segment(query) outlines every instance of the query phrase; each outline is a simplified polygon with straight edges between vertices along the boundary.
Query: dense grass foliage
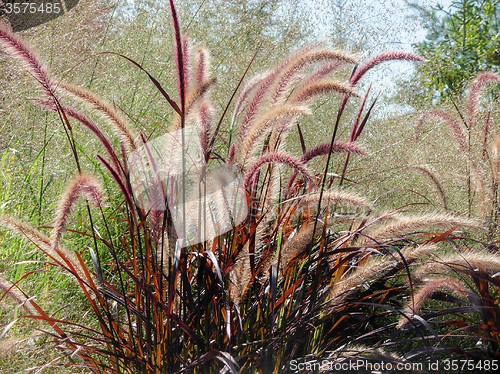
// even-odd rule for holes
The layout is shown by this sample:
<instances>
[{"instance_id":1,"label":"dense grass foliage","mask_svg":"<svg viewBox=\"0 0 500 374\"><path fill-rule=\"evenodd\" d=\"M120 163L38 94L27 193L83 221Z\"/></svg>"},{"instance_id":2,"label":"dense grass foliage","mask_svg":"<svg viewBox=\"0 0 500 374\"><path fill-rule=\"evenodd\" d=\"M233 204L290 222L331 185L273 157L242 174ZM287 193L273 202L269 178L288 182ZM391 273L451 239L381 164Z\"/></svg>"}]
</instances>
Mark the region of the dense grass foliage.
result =
<instances>
[{"instance_id":1,"label":"dense grass foliage","mask_svg":"<svg viewBox=\"0 0 500 374\"><path fill-rule=\"evenodd\" d=\"M473 81L463 107L457 104L455 112L435 108L416 121L418 137L434 118L446 124L465 163L465 202L459 207L438 172L421 163L393 165L395 175L417 173L434 195L419 194L391 199L392 190L361 193L361 187L376 183L383 189L384 145L372 142L370 151L358 141L370 130L373 109L379 98L360 86L366 73L389 61L423 62L419 55L403 52L386 52L365 60L318 43L297 50L256 75L249 76L256 55L250 56L233 90L221 102L214 99L219 78L213 71L209 52L184 36L174 2L169 1L173 46L169 86L123 51L104 54L126 62L168 114L168 124L143 126L146 116L135 122L129 112L68 77L57 78L23 40L5 27L0 28L0 44L18 70L24 68L38 85L29 107L58 131L44 131L44 146L22 182L15 182L7 173L24 158L8 148L0 160L1 171L6 175L1 193L2 261L0 281L1 353L35 351L27 366L33 371L44 369L109 373L229 372L268 373L295 372L298 364L307 372L328 371L323 362L332 366L360 359L367 363L418 364L430 359L465 358L475 363L498 358L500 312L498 304L500 261L497 251L499 144L493 134L489 110L478 138L475 134L481 120L486 86L500 80L494 73L483 73ZM33 186L30 180L36 168L53 168L44 149L58 145L57 161L71 175L49 206L42 203L56 170L43 172L27 211L15 203L18 186ZM329 124L315 124L315 110L320 101L333 114ZM328 128L328 138L314 144L304 133L314 131L314 126ZM164 151L157 140L166 135L175 140ZM373 169L359 167L366 158ZM356 108L353 113L345 109L351 102Z\"/></svg>"}]
</instances>

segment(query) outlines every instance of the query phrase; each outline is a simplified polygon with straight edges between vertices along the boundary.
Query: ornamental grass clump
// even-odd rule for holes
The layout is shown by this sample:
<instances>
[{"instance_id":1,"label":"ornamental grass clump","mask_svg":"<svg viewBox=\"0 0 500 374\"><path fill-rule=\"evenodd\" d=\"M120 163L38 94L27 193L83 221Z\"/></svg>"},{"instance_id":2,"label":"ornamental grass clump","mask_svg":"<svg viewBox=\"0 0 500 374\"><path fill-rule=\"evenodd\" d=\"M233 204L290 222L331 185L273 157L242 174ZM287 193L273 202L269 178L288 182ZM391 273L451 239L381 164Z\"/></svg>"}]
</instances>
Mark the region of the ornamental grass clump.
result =
<instances>
[{"instance_id":1,"label":"ornamental grass clump","mask_svg":"<svg viewBox=\"0 0 500 374\"><path fill-rule=\"evenodd\" d=\"M498 135L494 126L494 109L495 101L485 94L489 86L494 87L500 83L500 78L497 74L490 72L482 72L474 79L466 93L463 105L453 102L453 109L432 108L419 117L415 129L418 136L423 130L424 125L434 119L446 125L458 147L456 157L457 164L464 166L465 173L460 172L460 179L465 182L465 189L467 193L467 205L460 201L458 211L486 219L491 222L488 240L493 240L497 231L496 227L499 215L497 191L498 187L497 146ZM436 175L432 176L427 173L432 179L443 201L444 208L448 208L443 190ZM483 106L486 110L484 116L480 110Z\"/></svg>"},{"instance_id":2,"label":"ornamental grass clump","mask_svg":"<svg viewBox=\"0 0 500 374\"><path fill-rule=\"evenodd\" d=\"M402 313L416 326L402 298L414 299L412 313L417 314L426 298L438 287L461 291L461 281L443 278L413 295L412 265L429 266L426 260L442 241L452 240L455 228L478 229L478 221L446 214L426 214L409 216L397 211L376 213L372 201L344 187L350 157L361 157L369 152L356 142L366 126L376 99L367 110L368 90L353 120L348 120L349 140L337 140L347 100L359 96L356 86L365 73L388 60L422 61L412 53L385 53L360 64L356 56L324 47L322 42L302 49L250 80L243 76L221 114L216 112L209 93L217 81L211 74L209 53L193 45L183 37L174 4L171 0L178 94L174 95L137 63L122 55L153 82L174 115L168 132L154 139L148 129L135 129L116 106L88 90L57 79L47 71L22 40L4 28L0 28L0 43L12 56L21 60L42 87L42 96L33 100L44 109L57 112L71 149L76 175L62 192L49 237L39 229L8 216L0 216L0 226L27 239L46 259L36 263L39 267L9 282L0 278L3 299L9 296L25 309L24 320L34 320L61 355L45 366L62 362L97 373L238 372L287 372L292 360L344 360L357 357L398 361L406 359L391 352L392 346L373 339L378 327L383 334L395 328ZM68 276L86 313L73 319L57 317L43 307L48 292L30 296L24 282L51 267ZM340 99L329 143L307 146L299 121L312 114L311 104L321 97L333 95ZM72 129L78 122L98 139L104 153L95 155L109 190L106 194L98 179L87 174L82 167L77 137ZM65 235L78 203L84 206L84 225L76 230L84 244L76 247L65 246ZM296 130L303 154L294 155L286 145ZM343 65L355 65L351 79L344 82L336 73ZM342 164L343 175L328 173L333 159ZM421 344L441 343L444 336L425 336ZM89 110L90 116L68 104L76 100ZM10 320L4 323L2 336L9 334L14 324ZM443 233L427 232L439 226L449 230ZM225 118L231 107L234 113L226 125ZM386 322L388 309L392 324Z\"/></svg>"}]
</instances>

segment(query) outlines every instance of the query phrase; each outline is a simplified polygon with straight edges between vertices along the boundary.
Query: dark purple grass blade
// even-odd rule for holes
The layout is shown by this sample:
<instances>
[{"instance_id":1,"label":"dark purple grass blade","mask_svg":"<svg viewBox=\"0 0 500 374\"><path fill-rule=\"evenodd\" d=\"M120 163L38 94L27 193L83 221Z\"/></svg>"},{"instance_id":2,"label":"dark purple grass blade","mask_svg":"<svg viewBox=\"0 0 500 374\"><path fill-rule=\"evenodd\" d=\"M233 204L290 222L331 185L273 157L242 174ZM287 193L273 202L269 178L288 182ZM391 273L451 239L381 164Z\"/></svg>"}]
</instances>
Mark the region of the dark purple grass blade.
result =
<instances>
[{"instance_id":1,"label":"dark purple grass blade","mask_svg":"<svg viewBox=\"0 0 500 374\"><path fill-rule=\"evenodd\" d=\"M368 97L371 90L371 83L368 89L360 106L359 107L354 120L353 123L351 130L350 137L349 141L352 142L355 140L355 135L357 131L361 117Z\"/></svg>"},{"instance_id":2,"label":"dark purple grass blade","mask_svg":"<svg viewBox=\"0 0 500 374\"><path fill-rule=\"evenodd\" d=\"M210 158L211 153L221 125L224 118L228 110L230 105L236 94L243 81L251 66L259 51L260 46L254 54L247 67L245 71L240 79L229 100L223 112L215 130L207 152L206 161ZM231 142L231 138L229 142Z\"/></svg>"},{"instance_id":3,"label":"dark purple grass blade","mask_svg":"<svg viewBox=\"0 0 500 374\"><path fill-rule=\"evenodd\" d=\"M302 131L301 130L300 125L297 121L297 127L302 150L303 154L303 156L306 152L306 147L305 142Z\"/></svg>"},{"instance_id":4,"label":"dark purple grass blade","mask_svg":"<svg viewBox=\"0 0 500 374\"><path fill-rule=\"evenodd\" d=\"M181 110L176 102L173 100L171 98L158 81L146 70L138 63L132 59L122 54L115 52L107 51L105 52L101 52L93 55L88 58L94 57L99 55L108 54L115 55L121 57L125 59L133 64L146 74L160 92L175 111L181 116ZM85 58L82 62L86 60Z\"/></svg>"},{"instance_id":5,"label":"dark purple grass blade","mask_svg":"<svg viewBox=\"0 0 500 374\"><path fill-rule=\"evenodd\" d=\"M370 107L363 120L361 124L356 132L354 139L355 140L360 136L370 116L372 110L379 98L381 93L379 93L379 94L374 101Z\"/></svg>"},{"instance_id":6,"label":"dark purple grass blade","mask_svg":"<svg viewBox=\"0 0 500 374\"><path fill-rule=\"evenodd\" d=\"M109 163L104 157L98 154L96 156L111 174L113 178L117 183L123 195L124 196L128 206L130 207L131 211L134 211L135 207L132 197L125 185L124 182L118 173Z\"/></svg>"},{"instance_id":7,"label":"dark purple grass blade","mask_svg":"<svg viewBox=\"0 0 500 374\"><path fill-rule=\"evenodd\" d=\"M176 8L173 0L169 0L170 7L174 32L174 36L176 47L176 58L178 78L178 86L180 102L181 116L181 121L184 122L185 108L185 83L186 85L185 79L186 75L185 70L184 61L183 44L180 29L180 25L178 16ZM184 127L184 123L182 123L182 127Z\"/></svg>"}]
</instances>

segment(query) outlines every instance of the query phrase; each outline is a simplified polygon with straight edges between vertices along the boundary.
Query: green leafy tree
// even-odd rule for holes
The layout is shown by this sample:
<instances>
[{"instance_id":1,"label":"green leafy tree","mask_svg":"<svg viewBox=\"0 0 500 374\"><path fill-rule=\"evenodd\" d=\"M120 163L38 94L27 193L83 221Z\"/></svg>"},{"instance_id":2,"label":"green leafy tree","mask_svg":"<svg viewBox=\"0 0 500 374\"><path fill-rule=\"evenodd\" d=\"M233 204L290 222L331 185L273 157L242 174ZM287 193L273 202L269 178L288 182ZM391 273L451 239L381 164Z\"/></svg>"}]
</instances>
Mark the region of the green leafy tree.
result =
<instances>
[{"instance_id":1,"label":"green leafy tree","mask_svg":"<svg viewBox=\"0 0 500 374\"><path fill-rule=\"evenodd\" d=\"M416 75L416 81L419 86L417 96L420 102L428 103L432 101L438 102L448 97L454 97L462 94L467 84L478 72L487 70L496 71L500 70L500 2L496 0L463 0L452 2L450 8L446 11L441 5L428 10L413 3L413 7L419 11L420 17L426 21L427 34L425 40L414 45L417 52L429 61L419 66Z\"/></svg>"}]
</instances>

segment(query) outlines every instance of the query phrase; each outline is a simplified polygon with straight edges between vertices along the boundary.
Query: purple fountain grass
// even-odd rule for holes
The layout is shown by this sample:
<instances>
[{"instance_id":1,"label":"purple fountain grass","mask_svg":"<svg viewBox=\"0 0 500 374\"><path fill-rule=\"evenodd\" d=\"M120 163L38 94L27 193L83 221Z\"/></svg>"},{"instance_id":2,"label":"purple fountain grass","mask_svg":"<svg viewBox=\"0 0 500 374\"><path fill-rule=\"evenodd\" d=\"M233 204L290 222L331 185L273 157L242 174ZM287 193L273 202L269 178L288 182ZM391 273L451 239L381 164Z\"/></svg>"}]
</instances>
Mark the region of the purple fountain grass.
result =
<instances>
[{"instance_id":1,"label":"purple fountain grass","mask_svg":"<svg viewBox=\"0 0 500 374\"><path fill-rule=\"evenodd\" d=\"M50 239L45 235L38 230L29 225L10 217L0 215L0 226L1 226L26 238L35 245L41 249L47 252L51 252L51 246Z\"/></svg>"},{"instance_id":2,"label":"purple fountain grass","mask_svg":"<svg viewBox=\"0 0 500 374\"><path fill-rule=\"evenodd\" d=\"M2 24L0 27L0 42L9 53L20 60L25 66L30 73L41 85L45 93L50 97L55 97L55 85L48 70L44 66L33 51L26 45L22 39L15 35Z\"/></svg>"},{"instance_id":3,"label":"purple fountain grass","mask_svg":"<svg viewBox=\"0 0 500 374\"><path fill-rule=\"evenodd\" d=\"M80 100L101 115L110 125L119 139L120 143L124 145L127 150L134 150L138 147L137 137L125 119L116 111L114 107L94 94L83 88L68 84L63 82L59 84L58 89L70 94Z\"/></svg>"},{"instance_id":4,"label":"purple fountain grass","mask_svg":"<svg viewBox=\"0 0 500 374\"><path fill-rule=\"evenodd\" d=\"M438 275L445 275L451 272L453 273L457 271L464 272L477 269L484 270L491 270L496 272L500 272L500 259L497 253L487 253L479 251L462 251L464 252L453 253L442 256L434 256L433 261L428 261L417 267L413 273L415 277L426 277L431 274Z\"/></svg>"},{"instance_id":5,"label":"purple fountain grass","mask_svg":"<svg viewBox=\"0 0 500 374\"><path fill-rule=\"evenodd\" d=\"M333 72L340 68L343 64L341 61L336 61L324 65L319 68L303 79L301 81L299 88L307 86L313 82L318 81Z\"/></svg>"},{"instance_id":6,"label":"purple fountain grass","mask_svg":"<svg viewBox=\"0 0 500 374\"><path fill-rule=\"evenodd\" d=\"M248 290L252 278L250 262L250 256L248 248L249 244L248 242L238 254L233 265L229 274L230 283L229 290L229 298L234 304L238 306L245 294Z\"/></svg>"},{"instance_id":7,"label":"purple fountain grass","mask_svg":"<svg viewBox=\"0 0 500 374\"><path fill-rule=\"evenodd\" d=\"M268 74L263 77L262 81L258 82L254 93L249 103L243 119L239 126L238 143L241 144L245 141L248 132L256 116L258 115L259 109L267 94L278 73L277 69L274 69Z\"/></svg>"},{"instance_id":8,"label":"purple fountain grass","mask_svg":"<svg viewBox=\"0 0 500 374\"><path fill-rule=\"evenodd\" d=\"M346 205L350 206L359 207L366 209L370 209L371 204L364 198L348 192L332 189L324 191L322 198L323 202L325 202L325 205L334 204ZM319 192L315 192L303 196L299 201L298 210L300 210L311 207L317 206L318 201L319 197Z\"/></svg>"},{"instance_id":9,"label":"purple fountain grass","mask_svg":"<svg viewBox=\"0 0 500 374\"><path fill-rule=\"evenodd\" d=\"M310 46L308 46L294 53L292 56L278 64L275 68L271 69L249 81L244 87L239 96L235 108L233 118L234 120L243 111L243 107L246 106L246 109L244 117L239 127L238 142L243 143L247 133L253 122L258 114L259 110L263 111L262 105L270 91L273 89L273 86L280 75L289 64L296 59L314 49L321 43L317 43Z\"/></svg>"},{"instance_id":10,"label":"purple fountain grass","mask_svg":"<svg viewBox=\"0 0 500 374\"><path fill-rule=\"evenodd\" d=\"M60 240L65 226L71 212L78 198L85 197L93 202L96 206L100 207L103 201L101 188L93 176L82 174L75 178L69 183L64 192L60 201L57 212L53 230L51 234L51 246L54 251L58 249Z\"/></svg>"},{"instance_id":11,"label":"purple fountain grass","mask_svg":"<svg viewBox=\"0 0 500 374\"><path fill-rule=\"evenodd\" d=\"M74 269L81 278L85 275L81 265L78 260L67 251L66 248L58 244L57 247L54 247L50 238L32 226L10 217L4 216L0 216L0 225L12 232L13 232L27 239L37 247L41 251L51 258L57 265L65 268L68 264L70 268Z\"/></svg>"},{"instance_id":12,"label":"purple fountain grass","mask_svg":"<svg viewBox=\"0 0 500 374\"><path fill-rule=\"evenodd\" d=\"M498 138L493 141L491 152L490 162L491 164L492 176L494 180L497 184L500 184L500 138Z\"/></svg>"},{"instance_id":13,"label":"purple fountain grass","mask_svg":"<svg viewBox=\"0 0 500 374\"><path fill-rule=\"evenodd\" d=\"M413 53L407 52L386 52L378 55L368 60L358 67L350 79L351 85L355 86L364 75L370 70L376 66L384 62L390 61L401 60L406 61L421 62L425 61L425 59Z\"/></svg>"},{"instance_id":14,"label":"purple fountain grass","mask_svg":"<svg viewBox=\"0 0 500 374\"><path fill-rule=\"evenodd\" d=\"M294 169L299 172L309 181L313 184L315 184L314 178L307 169L304 163L290 155L285 153L267 153L262 156L254 162L245 174L244 185L245 189L249 189L252 184L255 180L257 176L260 169L267 163L281 163L286 165Z\"/></svg>"},{"instance_id":15,"label":"purple fountain grass","mask_svg":"<svg viewBox=\"0 0 500 374\"><path fill-rule=\"evenodd\" d=\"M280 105L264 114L249 130L245 140L241 145L240 155L240 159L242 162L244 168L249 159L251 153L257 149L256 145L258 141L263 135L272 131L280 121L290 122L304 116L310 114L310 110L306 106L286 105Z\"/></svg>"},{"instance_id":16,"label":"purple fountain grass","mask_svg":"<svg viewBox=\"0 0 500 374\"><path fill-rule=\"evenodd\" d=\"M234 162L236 153L236 147L234 143L229 147L228 155L226 161L227 164L231 164Z\"/></svg>"},{"instance_id":17,"label":"purple fountain grass","mask_svg":"<svg viewBox=\"0 0 500 374\"><path fill-rule=\"evenodd\" d=\"M468 218L454 216L449 214L444 214L428 213L428 214L409 216L397 216L398 219L374 230L368 233L358 241L357 245L360 246L369 245L369 243L377 243L389 238L393 239L407 232L412 231L425 229L430 227L437 226L448 228L462 227L475 228L480 228L481 224L477 220L473 220Z\"/></svg>"},{"instance_id":18,"label":"purple fountain grass","mask_svg":"<svg viewBox=\"0 0 500 374\"><path fill-rule=\"evenodd\" d=\"M355 56L344 53L344 52L326 49L314 50L304 54L300 54L288 64L278 79L273 90L272 98L271 102L274 104L278 103L282 98L288 87L298 78L298 74L307 66L317 63L329 63L328 66L338 68L341 64L350 63L357 64L357 59ZM332 62L336 60L337 64L333 65ZM324 71L321 75L325 75Z\"/></svg>"},{"instance_id":19,"label":"purple fountain grass","mask_svg":"<svg viewBox=\"0 0 500 374\"><path fill-rule=\"evenodd\" d=\"M213 87L216 82L216 78L211 78L206 80L200 85L195 84L193 88L186 93L186 115L188 115L192 108L195 107L198 102L204 99L207 99L206 95L209 91L211 87Z\"/></svg>"},{"instance_id":20,"label":"purple fountain grass","mask_svg":"<svg viewBox=\"0 0 500 374\"><path fill-rule=\"evenodd\" d=\"M190 76L190 58L191 52L190 47L190 43L188 39L183 37L182 40L182 53L183 59L182 63L184 74L184 92L187 93L189 88Z\"/></svg>"},{"instance_id":21,"label":"purple fountain grass","mask_svg":"<svg viewBox=\"0 0 500 374\"><path fill-rule=\"evenodd\" d=\"M208 153L211 141L212 133L212 126L214 119L214 110L209 101L203 100L198 106L196 110L196 122L199 134L200 141L201 147L206 158Z\"/></svg>"},{"instance_id":22,"label":"purple fountain grass","mask_svg":"<svg viewBox=\"0 0 500 374\"><path fill-rule=\"evenodd\" d=\"M194 51L193 64L193 68L194 72L193 75L195 79L195 83L200 86L209 79L210 67L210 55L208 51L203 48L199 47Z\"/></svg>"},{"instance_id":23,"label":"purple fountain grass","mask_svg":"<svg viewBox=\"0 0 500 374\"><path fill-rule=\"evenodd\" d=\"M358 145L350 142L346 143L342 142L334 142L332 149L333 153L347 152L349 153L363 155L367 155L368 153L365 149ZM307 164L315 158L321 156L327 155L330 150L330 143L323 143L313 148L303 155L301 161Z\"/></svg>"},{"instance_id":24,"label":"purple fountain grass","mask_svg":"<svg viewBox=\"0 0 500 374\"><path fill-rule=\"evenodd\" d=\"M329 296L330 303L334 306L338 305L350 295L371 280L376 279L376 275L386 272L402 264L401 259L387 256L382 257L378 256L372 257L371 255L367 262L362 265L356 267L339 282L333 285L330 291ZM401 250L402 255L408 264L416 260L435 252L440 248L435 244L423 244L421 245L407 247Z\"/></svg>"},{"instance_id":25,"label":"purple fountain grass","mask_svg":"<svg viewBox=\"0 0 500 374\"><path fill-rule=\"evenodd\" d=\"M483 134L483 150L482 155L483 159L488 157L488 152L487 147L488 139L490 135L490 124L491 120L492 108L490 104L487 111L487 114L485 120L485 124Z\"/></svg>"},{"instance_id":26,"label":"purple fountain grass","mask_svg":"<svg viewBox=\"0 0 500 374\"><path fill-rule=\"evenodd\" d=\"M475 211L478 216L482 217L486 217L491 212L491 208L493 204L495 192L490 186L487 182L487 175L486 171L481 164L476 166L473 163L471 166L471 180L475 191L474 195L477 201L475 205Z\"/></svg>"},{"instance_id":27,"label":"purple fountain grass","mask_svg":"<svg viewBox=\"0 0 500 374\"><path fill-rule=\"evenodd\" d=\"M195 122L198 129L201 146L206 159L209 154L214 130L212 127L214 122L215 112L212 102L208 96L208 91L217 80L214 78L210 78L210 57L208 52L203 48L197 48L194 52L192 67L193 90L197 92L195 100L187 99L189 104L186 110L186 115L190 115L190 108L193 107L192 114L195 118Z\"/></svg>"},{"instance_id":28,"label":"purple fountain grass","mask_svg":"<svg viewBox=\"0 0 500 374\"><path fill-rule=\"evenodd\" d=\"M171 12L174 34L175 50L174 54L177 68L178 88L180 102L181 116L183 117L185 114L185 107L186 99L185 101L186 89L186 72L187 66L184 65L184 59L186 55L183 49L184 45L181 34L180 27L179 19L175 5L173 0L169 0L169 4ZM182 128L184 125L184 121L182 118Z\"/></svg>"},{"instance_id":29,"label":"purple fountain grass","mask_svg":"<svg viewBox=\"0 0 500 374\"><path fill-rule=\"evenodd\" d=\"M326 80L326 81L313 82L308 86L303 87L293 93L289 100L291 103L298 104L305 103L321 95L336 93L341 93L345 95L352 96L357 96L351 86L344 84L339 82Z\"/></svg>"},{"instance_id":30,"label":"purple fountain grass","mask_svg":"<svg viewBox=\"0 0 500 374\"><path fill-rule=\"evenodd\" d=\"M375 258L370 258L370 260L362 266L355 267L352 272L344 277L341 281L334 284L329 293L328 299L329 299L331 305L334 306L341 304L349 295L358 290L363 285L379 274L387 271L394 267L397 263L388 258L382 258L379 257Z\"/></svg>"},{"instance_id":31,"label":"purple fountain grass","mask_svg":"<svg viewBox=\"0 0 500 374\"><path fill-rule=\"evenodd\" d=\"M465 297L469 292L465 286L458 280L451 278L441 278L437 279L428 280L425 285L418 289L418 291L414 294L413 299L405 308L403 312L405 316L401 317L396 328L401 328L409 322L408 317L410 318L414 315L419 313L425 302L437 289L446 289L450 291L454 291Z\"/></svg>"},{"instance_id":32,"label":"purple fountain grass","mask_svg":"<svg viewBox=\"0 0 500 374\"><path fill-rule=\"evenodd\" d=\"M418 120L416 125L415 130L418 134L418 131L424 122L432 118L437 118L447 124L450 131L457 141L462 152L466 152L468 148L468 142L466 134L463 128L458 121L445 111L438 109L433 109L420 116Z\"/></svg>"},{"instance_id":33,"label":"purple fountain grass","mask_svg":"<svg viewBox=\"0 0 500 374\"><path fill-rule=\"evenodd\" d=\"M271 69L267 71L263 72L254 76L248 80L246 84L241 89L236 100L231 122L234 124L237 117L239 117L244 109L249 97L260 82L261 82L271 73Z\"/></svg>"},{"instance_id":34,"label":"purple fountain grass","mask_svg":"<svg viewBox=\"0 0 500 374\"><path fill-rule=\"evenodd\" d=\"M347 84L329 80L329 75L343 64L356 62L354 56L323 48L316 44L298 51L247 83L239 93L231 123L227 163L238 166L227 170L244 172L243 188L236 182L234 187L242 199L234 203L235 209L249 213L242 223L235 215L220 217L232 204L226 193L232 178L212 179L209 186L222 193L210 196L210 214L199 211L199 181L182 176L194 189L186 191L173 177L168 180L168 196L183 202L183 225L191 218L189 234L182 237L189 244L183 248L176 234L177 207L149 209L146 199L153 190L163 203L170 202L163 194L162 160L155 159L155 146L141 131L137 137L114 106L82 90L61 83L62 90L68 91L102 115L120 142L117 149L96 123L74 109L44 100L37 101L63 116L80 122L98 138L107 152L96 156L116 182L121 193L114 208L93 217L87 203L94 245L88 246L95 272L85 265L80 250L67 253L61 244L63 232L79 197L86 197L102 207L101 189L93 178L83 174L72 180L62 195L50 239L33 229L0 216L0 225L21 233L52 258L49 264L71 273L78 282L94 315L87 314L93 328L51 318L32 301L39 316L54 328L57 344L96 373L207 372L220 372L223 364L232 373L286 371L291 360L317 352L324 356L330 349L343 356L337 348L374 332L382 310L387 325L387 306L393 309L408 292L403 272L410 262L430 263L438 249L437 241L462 241L451 233L457 227L475 228L481 226L475 221L449 215L398 216L400 209L376 215L370 201L340 189L318 188L316 179L319 174L326 182L329 160L324 173L311 167L325 163L317 157L343 152L362 155L368 153L354 142L361 134L376 100L368 106L369 88L350 126L350 143L335 142L339 122L335 124L331 142L308 149L297 120L310 113L309 104L320 95L340 92L343 104L354 94L354 87L365 73L381 62L395 59L421 61L418 56L396 52L379 55L358 67ZM215 82L210 73L210 56L206 50L193 47L183 35L174 1L169 0L174 32L174 48L179 106L173 102L153 77L149 77L175 110L173 127L188 130L195 126L207 164L212 162L210 155L225 115L245 77L240 79L216 127L214 123L215 111L210 92ZM303 155L296 157L286 153L284 140L291 126L298 126ZM148 184L132 187L131 178L143 172L140 161L150 166L153 185ZM369 322L351 318L354 312L358 314L360 303L371 303ZM131 150L141 151L138 172L126 155ZM282 164L292 169L286 190L281 186ZM350 213L338 215L322 205L345 205ZM420 233L435 226L450 229L445 233ZM208 234L213 238L190 246L188 241ZM202 218L214 221L212 231L202 227ZM446 273L461 266L455 261L440 270ZM227 220L233 229L219 233ZM100 258L99 247L107 247L106 257ZM341 105L337 117L338 121L345 108ZM135 201L132 191L142 193ZM387 332L391 325L375 330ZM92 236L82 232L82 241ZM68 329L64 333L55 322ZM481 259L468 260L469 266ZM96 229L104 225L103 235ZM233 128L238 136L233 142ZM346 160L343 175L348 173ZM354 291L361 290L361 299Z\"/></svg>"},{"instance_id":35,"label":"purple fountain grass","mask_svg":"<svg viewBox=\"0 0 500 374\"><path fill-rule=\"evenodd\" d=\"M371 58L356 68L349 81L349 82L354 88L357 84L366 73L378 65L384 62L392 61L397 60L407 61L422 62L426 60L415 54L408 52L386 52L375 56ZM339 121L349 97L348 95L344 95L341 100L339 107L339 117L337 121Z\"/></svg>"},{"instance_id":36,"label":"purple fountain grass","mask_svg":"<svg viewBox=\"0 0 500 374\"><path fill-rule=\"evenodd\" d=\"M468 125L469 129L473 128L475 123L477 107L479 98L481 93L486 86L487 85L493 83L500 83L500 78L497 74L490 72L485 72L478 75L471 85L469 96L467 104L467 113Z\"/></svg>"},{"instance_id":37,"label":"purple fountain grass","mask_svg":"<svg viewBox=\"0 0 500 374\"><path fill-rule=\"evenodd\" d=\"M288 239L278 253L277 252L272 260L265 268L269 269L269 266L276 265L280 274L290 265L290 262L305 251L310 243L315 228L314 236L320 236L324 228L320 225L316 225L316 229L314 224L311 223L301 227L296 234L289 238ZM268 275L269 271L264 271L264 274Z\"/></svg>"},{"instance_id":38,"label":"purple fountain grass","mask_svg":"<svg viewBox=\"0 0 500 374\"><path fill-rule=\"evenodd\" d=\"M1 295L0 300L0 304L5 295L9 296L16 302L30 315L37 315L36 310L32 307L28 297L22 292L18 289L16 285L8 281L1 276L0 277L0 291L3 291L3 295ZM1 334L4 335L5 331Z\"/></svg>"}]
</instances>

